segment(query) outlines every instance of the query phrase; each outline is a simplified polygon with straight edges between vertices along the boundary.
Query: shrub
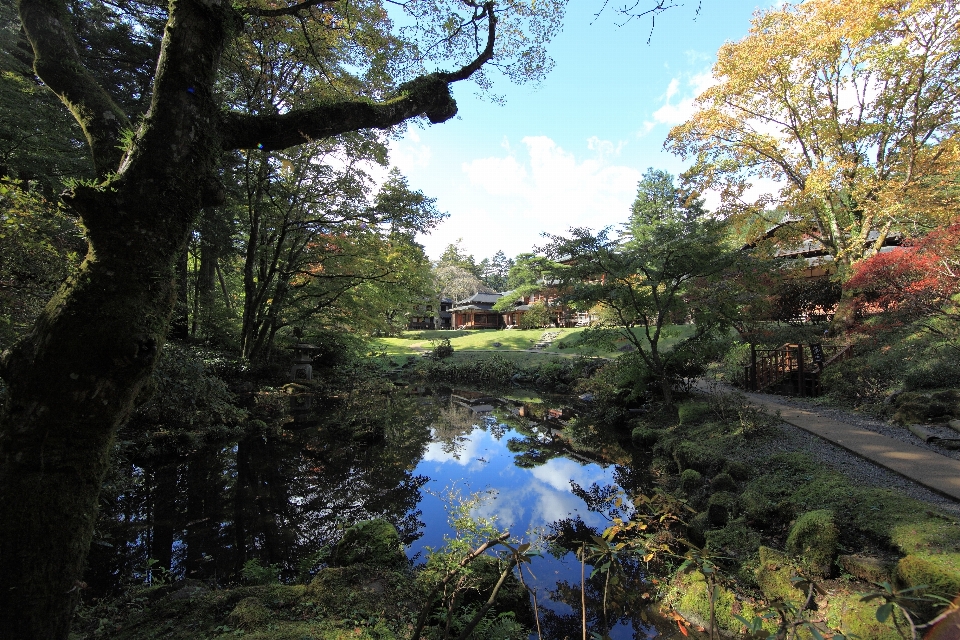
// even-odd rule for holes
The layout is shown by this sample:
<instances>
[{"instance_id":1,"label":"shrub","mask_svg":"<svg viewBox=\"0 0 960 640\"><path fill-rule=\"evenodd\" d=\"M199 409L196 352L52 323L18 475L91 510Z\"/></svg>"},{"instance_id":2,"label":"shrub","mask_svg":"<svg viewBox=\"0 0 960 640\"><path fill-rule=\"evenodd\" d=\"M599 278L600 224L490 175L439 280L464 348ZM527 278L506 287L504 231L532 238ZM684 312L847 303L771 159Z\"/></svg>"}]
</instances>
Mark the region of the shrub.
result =
<instances>
[{"instance_id":1,"label":"shrub","mask_svg":"<svg viewBox=\"0 0 960 640\"><path fill-rule=\"evenodd\" d=\"M438 361L453 356L454 350L448 338L443 339L438 341L432 341L433 348L431 354L433 359Z\"/></svg>"},{"instance_id":2,"label":"shrub","mask_svg":"<svg viewBox=\"0 0 960 640\"><path fill-rule=\"evenodd\" d=\"M256 559L252 559L245 562L241 570L241 576L244 582L251 585L261 585L279 583L279 566L270 564L264 566Z\"/></svg>"}]
</instances>

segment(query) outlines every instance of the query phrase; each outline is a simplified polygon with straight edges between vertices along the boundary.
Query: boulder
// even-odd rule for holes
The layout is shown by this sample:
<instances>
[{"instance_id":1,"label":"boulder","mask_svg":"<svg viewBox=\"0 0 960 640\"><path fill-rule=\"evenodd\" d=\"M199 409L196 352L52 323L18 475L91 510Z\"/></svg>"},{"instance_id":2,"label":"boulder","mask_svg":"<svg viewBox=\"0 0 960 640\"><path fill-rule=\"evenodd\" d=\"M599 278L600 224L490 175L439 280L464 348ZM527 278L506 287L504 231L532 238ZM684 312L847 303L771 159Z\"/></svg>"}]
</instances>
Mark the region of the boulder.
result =
<instances>
[{"instance_id":1,"label":"boulder","mask_svg":"<svg viewBox=\"0 0 960 640\"><path fill-rule=\"evenodd\" d=\"M787 550L799 558L801 566L810 574L817 577L828 577L831 573L832 563L837 550L839 534L834 521L834 513L829 510L817 510L805 513L798 518L791 528L786 543Z\"/></svg>"},{"instance_id":2,"label":"boulder","mask_svg":"<svg viewBox=\"0 0 960 640\"><path fill-rule=\"evenodd\" d=\"M395 566L403 563L406 559L396 528L386 520L376 519L358 522L344 531L344 535L334 548L333 563L337 566L347 566L361 563L382 566Z\"/></svg>"}]
</instances>

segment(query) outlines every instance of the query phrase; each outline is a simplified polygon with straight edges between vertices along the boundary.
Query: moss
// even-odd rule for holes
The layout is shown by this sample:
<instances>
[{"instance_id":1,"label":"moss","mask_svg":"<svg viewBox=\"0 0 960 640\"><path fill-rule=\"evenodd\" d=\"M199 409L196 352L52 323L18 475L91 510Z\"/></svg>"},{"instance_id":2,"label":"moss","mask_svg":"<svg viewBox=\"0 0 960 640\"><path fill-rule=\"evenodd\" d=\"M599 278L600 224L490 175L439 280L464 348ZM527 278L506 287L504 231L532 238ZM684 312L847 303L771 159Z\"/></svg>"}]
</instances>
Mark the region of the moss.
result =
<instances>
[{"instance_id":1,"label":"moss","mask_svg":"<svg viewBox=\"0 0 960 640\"><path fill-rule=\"evenodd\" d=\"M703 574L698 571L678 575L675 579L665 601L684 617L694 623L705 627L709 625L710 617L710 590ZM717 626L722 630L732 634L739 634L743 624L734 617L735 614L750 620L757 614L751 604L738 598L732 591L723 586L717 586L714 609Z\"/></svg>"},{"instance_id":2,"label":"moss","mask_svg":"<svg viewBox=\"0 0 960 640\"><path fill-rule=\"evenodd\" d=\"M878 558L859 555L842 555L837 558L839 564L845 572L861 580L874 583L891 582L894 563L886 562Z\"/></svg>"},{"instance_id":3,"label":"moss","mask_svg":"<svg viewBox=\"0 0 960 640\"><path fill-rule=\"evenodd\" d=\"M271 619L271 615L270 610L266 608L258 598L254 597L247 597L240 601L226 618L227 624L234 627L248 630L264 624Z\"/></svg>"},{"instance_id":4,"label":"moss","mask_svg":"<svg viewBox=\"0 0 960 640\"><path fill-rule=\"evenodd\" d=\"M736 480L741 481L748 480L754 473L753 467L739 460L728 460L725 469L726 473L728 474Z\"/></svg>"},{"instance_id":5,"label":"moss","mask_svg":"<svg viewBox=\"0 0 960 640\"><path fill-rule=\"evenodd\" d=\"M803 593L797 588L792 580L796 575L796 569L788 555L776 550L761 545L759 549L759 565L755 572L756 582L764 596L768 601L791 602L796 603L804 598Z\"/></svg>"},{"instance_id":6,"label":"moss","mask_svg":"<svg viewBox=\"0 0 960 640\"><path fill-rule=\"evenodd\" d=\"M836 553L838 542L838 531L834 521L834 512L823 509L805 513L797 519L791 528L786 541L787 550L791 553L800 557L800 564L807 573L817 577L829 576L833 559Z\"/></svg>"},{"instance_id":7,"label":"moss","mask_svg":"<svg viewBox=\"0 0 960 640\"><path fill-rule=\"evenodd\" d=\"M680 425L687 425L698 424L711 414L711 408L709 404L705 402L695 401L690 401L682 404L678 406L678 416Z\"/></svg>"},{"instance_id":8,"label":"moss","mask_svg":"<svg viewBox=\"0 0 960 640\"><path fill-rule=\"evenodd\" d=\"M703 547L707 542L706 534L709 529L709 524L708 517L706 512L702 512L690 519L687 527L687 536L688 540L699 547Z\"/></svg>"},{"instance_id":9,"label":"moss","mask_svg":"<svg viewBox=\"0 0 960 640\"><path fill-rule=\"evenodd\" d=\"M679 470L692 469L708 475L713 474L722 467L724 459L714 448L687 440L683 440L673 448L672 455Z\"/></svg>"},{"instance_id":10,"label":"moss","mask_svg":"<svg viewBox=\"0 0 960 640\"><path fill-rule=\"evenodd\" d=\"M736 483L731 475L727 473L720 473L710 480L710 487L712 491L733 491L736 487Z\"/></svg>"},{"instance_id":11,"label":"moss","mask_svg":"<svg viewBox=\"0 0 960 640\"><path fill-rule=\"evenodd\" d=\"M335 564L345 566L360 563L383 566L396 566L406 561L396 528L384 519L376 519L357 523L346 530L341 540L337 543L334 554Z\"/></svg>"},{"instance_id":12,"label":"moss","mask_svg":"<svg viewBox=\"0 0 960 640\"><path fill-rule=\"evenodd\" d=\"M736 496L729 492L720 491L710 496L707 510L709 523L718 526L725 526L728 522L734 511L736 506Z\"/></svg>"},{"instance_id":13,"label":"moss","mask_svg":"<svg viewBox=\"0 0 960 640\"><path fill-rule=\"evenodd\" d=\"M679 485L681 489L688 494L694 492L702 486L702 474L694 469L686 469L680 476Z\"/></svg>"},{"instance_id":14,"label":"moss","mask_svg":"<svg viewBox=\"0 0 960 640\"><path fill-rule=\"evenodd\" d=\"M644 426L640 426L633 429L631 433L631 438L634 445L641 448L646 448L654 446L657 442L660 434L659 430Z\"/></svg>"},{"instance_id":15,"label":"moss","mask_svg":"<svg viewBox=\"0 0 960 640\"><path fill-rule=\"evenodd\" d=\"M760 534L747 526L743 518L738 518L727 523L727 525L719 529L709 531L705 533L706 544L708 548L730 558L745 558L755 553L760 545Z\"/></svg>"},{"instance_id":16,"label":"moss","mask_svg":"<svg viewBox=\"0 0 960 640\"><path fill-rule=\"evenodd\" d=\"M826 622L831 629L837 629L848 637L875 640L901 640L902 638L893 625L890 617L886 623L880 623L876 618L876 609L883 601L866 603L861 602L861 594L836 594L829 600L829 607L826 612Z\"/></svg>"},{"instance_id":17,"label":"moss","mask_svg":"<svg viewBox=\"0 0 960 640\"><path fill-rule=\"evenodd\" d=\"M960 553L932 555L911 554L901 559L897 564L895 573L898 584L902 587L917 587L925 584L925 589L920 590L916 595L934 595L951 600L960 592ZM932 616L937 608L931 604L921 607L921 612L928 617Z\"/></svg>"}]
</instances>

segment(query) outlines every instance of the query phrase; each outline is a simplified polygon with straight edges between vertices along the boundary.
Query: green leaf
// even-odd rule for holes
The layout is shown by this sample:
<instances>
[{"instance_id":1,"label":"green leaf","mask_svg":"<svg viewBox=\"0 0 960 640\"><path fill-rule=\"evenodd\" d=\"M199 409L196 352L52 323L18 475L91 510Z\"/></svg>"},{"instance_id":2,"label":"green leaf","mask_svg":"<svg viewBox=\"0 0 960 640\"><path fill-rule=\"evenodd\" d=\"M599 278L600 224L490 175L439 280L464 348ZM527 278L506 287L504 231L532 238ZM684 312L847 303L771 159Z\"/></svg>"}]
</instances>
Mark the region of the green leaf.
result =
<instances>
[{"instance_id":1,"label":"green leaf","mask_svg":"<svg viewBox=\"0 0 960 640\"><path fill-rule=\"evenodd\" d=\"M893 610L893 604L888 602L882 605L877 609L876 613L876 617L877 621L884 624L891 614Z\"/></svg>"}]
</instances>

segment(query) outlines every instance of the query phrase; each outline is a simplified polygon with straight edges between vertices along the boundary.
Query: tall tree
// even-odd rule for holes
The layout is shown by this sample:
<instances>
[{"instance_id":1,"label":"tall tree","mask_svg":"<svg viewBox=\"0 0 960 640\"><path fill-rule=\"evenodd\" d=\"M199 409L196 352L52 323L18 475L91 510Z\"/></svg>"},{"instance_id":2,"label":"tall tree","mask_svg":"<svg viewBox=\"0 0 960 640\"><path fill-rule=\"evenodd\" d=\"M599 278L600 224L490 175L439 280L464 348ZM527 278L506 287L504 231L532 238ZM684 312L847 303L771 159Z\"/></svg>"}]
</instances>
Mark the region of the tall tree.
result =
<instances>
[{"instance_id":1,"label":"tall tree","mask_svg":"<svg viewBox=\"0 0 960 640\"><path fill-rule=\"evenodd\" d=\"M498 292L502 292L506 290L510 270L514 263L513 259L509 259L502 250L498 250L491 258L484 258L478 266L481 276L481 278L485 285Z\"/></svg>"},{"instance_id":2,"label":"tall tree","mask_svg":"<svg viewBox=\"0 0 960 640\"><path fill-rule=\"evenodd\" d=\"M66 198L67 206L82 220L90 249L75 275L66 281L41 314L31 332L1 356L0 373L7 385L0 425L0 625L7 638L66 638L82 582L82 570L96 519L97 499L117 428L127 419L162 347L176 295L173 272L201 208L221 203L225 192L218 178L224 153L240 149L274 151L353 131L388 128L418 116L442 123L457 113L450 86L473 77L489 85L488 62L514 80L537 78L550 67L542 46L558 29L563 4L456 0L401 5L408 15L408 40L396 35L383 4L309 0L293 4L229 3L177 0L164 9L148 3L127 2L113 5L114 25L130 25L127 41L146 33L162 42L142 104L150 104L141 120L120 89L107 83L90 63L95 43L83 37L75 19L94 5L56 0L18 0L19 17L33 52L33 71L75 117L89 146L97 181L78 184ZM232 57L223 53L270 30L306 36L286 43L275 53L284 60L301 60L312 73L292 73L288 80L303 87L303 100L288 103L280 111L248 109L230 100L219 84ZM426 71L426 65L452 65L453 71Z\"/></svg>"},{"instance_id":3,"label":"tall tree","mask_svg":"<svg viewBox=\"0 0 960 640\"><path fill-rule=\"evenodd\" d=\"M682 373L694 349L726 321L730 314L722 312L732 301L713 280L731 265L734 255L725 244L725 224L703 209L701 200L676 188L670 173L649 169L640 182L630 219L620 237L612 237L609 228L596 233L586 229L573 229L569 237L552 236L546 251L551 258L565 258L565 266L553 273L567 292L563 299L571 302L605 307L617 332L633 346L668 403L672 402L672 391L676 377ZM669 351L661 343L667 325L688 319L694 320L693 332Z\"/></svg>"},{"instance_id":4,"label":"tall tree","mask_svg":"<svg viewBox=\"0 0 960 640\"><path fill-rule=\"evenodd\" d=\"M955 0L870 0L863 2L811 0L764 11L755 16L750 32L743 40L722 46L712 72L717 82L697 99L698 110L689 121L672 130L666 144L672 150L697 161L693 173L700 189L718 188L727 212L774 210L778 205L816 226L819 239L833 255L844 276L850 265L880 249L891 230L917 223L928 225L940 215L930 196L957 168L951 139L960 115L960 23L956 18L960 8ZM772 181L777 187L765 194L762 181Z\"/></svg>"}]
</instances>

